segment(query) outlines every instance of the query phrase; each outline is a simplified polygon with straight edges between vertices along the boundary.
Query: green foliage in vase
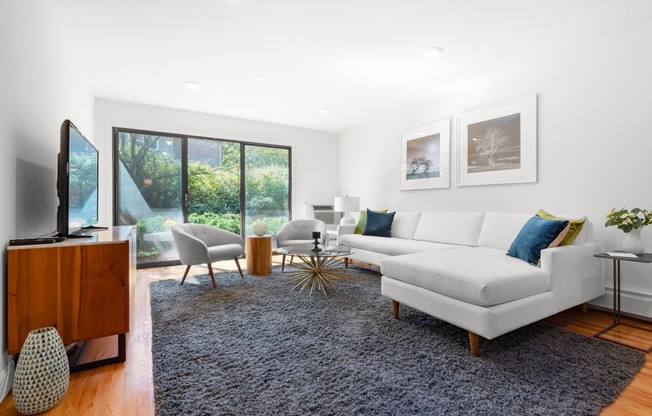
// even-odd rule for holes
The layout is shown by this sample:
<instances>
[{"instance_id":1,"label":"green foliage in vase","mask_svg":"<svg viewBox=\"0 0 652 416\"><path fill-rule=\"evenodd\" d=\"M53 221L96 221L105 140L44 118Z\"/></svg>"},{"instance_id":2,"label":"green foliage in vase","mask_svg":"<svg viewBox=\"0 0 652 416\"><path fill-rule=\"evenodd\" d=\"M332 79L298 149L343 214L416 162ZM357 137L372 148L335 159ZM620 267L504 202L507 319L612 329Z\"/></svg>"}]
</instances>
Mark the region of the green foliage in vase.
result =
<instances>
[{"instance_id":1,"label":"green foliage in vase","mask_svg":"<svg viewBox=\"0 0 652 416\"><path fill-rule=\"evenodd\" d=\"M623 208L619 210L612 209L607 213L605 227L615 226L627 233L633 230L652 224L652 210L648 210L637 208L630 210Z\"/></svg>"}]
</instances>

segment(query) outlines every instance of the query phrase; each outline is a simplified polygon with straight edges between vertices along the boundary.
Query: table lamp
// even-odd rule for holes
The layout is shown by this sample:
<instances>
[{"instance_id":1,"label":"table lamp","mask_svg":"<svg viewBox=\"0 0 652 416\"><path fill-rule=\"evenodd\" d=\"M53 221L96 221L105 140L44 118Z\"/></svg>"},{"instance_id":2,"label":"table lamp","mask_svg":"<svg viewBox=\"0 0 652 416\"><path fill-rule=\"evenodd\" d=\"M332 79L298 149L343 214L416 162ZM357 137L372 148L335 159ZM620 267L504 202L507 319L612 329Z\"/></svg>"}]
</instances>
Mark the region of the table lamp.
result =
<instances>
[{"instance_id":1,"label":"table lamp","mask_svg":"<svg viewBox=\"0 0 652 416\"><path fill-rule=\"evenodd\" d=\"M349 211L359 211L359 197L349 197L348 195L344 197L335 197L334 206L334 211L347 213L340 219L340 225L355 225L356 221Z\"/></svg>"}]
</instances>

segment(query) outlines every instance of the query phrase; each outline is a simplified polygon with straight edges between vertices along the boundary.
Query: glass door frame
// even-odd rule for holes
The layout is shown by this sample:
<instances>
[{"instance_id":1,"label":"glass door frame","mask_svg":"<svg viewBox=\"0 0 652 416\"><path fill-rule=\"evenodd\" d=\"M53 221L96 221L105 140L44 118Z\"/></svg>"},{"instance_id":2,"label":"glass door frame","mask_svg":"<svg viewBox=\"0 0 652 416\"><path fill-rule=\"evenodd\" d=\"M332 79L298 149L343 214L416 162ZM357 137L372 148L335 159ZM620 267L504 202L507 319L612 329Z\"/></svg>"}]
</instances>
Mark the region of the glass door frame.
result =
<instances>
[{"instance_id":1,"label":"glass door frame","mask_svg":"<svg viewBox=\"0 0 652 416\"><path fill-rule=\"evenodd\" d=\"M182 185L181 208L184 222L188 221L189 210L188 205L188 139L194 139L211 140L225 142L238 143L240 148L240 235L244 240L246 229L246 196L245 187L246 159L245 150L246 146L255 146L288 150L288 221L292 220L292 147L290 146L210 137L138 129L118 127L113 126L112 130L113 142L113 183L112 187L113 197L112 207L113 211L113 226L118 225L119 200L118 183L120 158L119 157L119 133L125 133L176 138L181 140ZM142 264L138 264L136 268L145 268L171 266L181 264L179 260L170 260Z\"/></svg>"}]
</instances>

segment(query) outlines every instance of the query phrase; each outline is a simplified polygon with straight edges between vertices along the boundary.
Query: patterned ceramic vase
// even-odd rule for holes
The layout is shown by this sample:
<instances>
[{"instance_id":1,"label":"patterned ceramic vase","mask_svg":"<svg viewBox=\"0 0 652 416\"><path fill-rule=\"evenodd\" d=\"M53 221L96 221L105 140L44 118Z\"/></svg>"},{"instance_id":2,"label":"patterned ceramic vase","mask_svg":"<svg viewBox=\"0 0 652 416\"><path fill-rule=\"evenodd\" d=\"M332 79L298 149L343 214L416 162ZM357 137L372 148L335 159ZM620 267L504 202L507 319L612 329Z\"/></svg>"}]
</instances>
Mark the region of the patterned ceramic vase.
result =
<instances>
[{"instance_id":1,"label":"patterned ceramic vase","mask_svg":"<svg viewBox=\"0 0 652 416\"><path fill-rule=\"evenodd\" d=\"M21 413L29 415L39 413L54 407L63 397L69 386L70 371L65 347L56 329L52 327L47 327L31 331L28 336L21 350L15 372L13 387L13 397L16 409Z\"/></svg>"}]
</instances>

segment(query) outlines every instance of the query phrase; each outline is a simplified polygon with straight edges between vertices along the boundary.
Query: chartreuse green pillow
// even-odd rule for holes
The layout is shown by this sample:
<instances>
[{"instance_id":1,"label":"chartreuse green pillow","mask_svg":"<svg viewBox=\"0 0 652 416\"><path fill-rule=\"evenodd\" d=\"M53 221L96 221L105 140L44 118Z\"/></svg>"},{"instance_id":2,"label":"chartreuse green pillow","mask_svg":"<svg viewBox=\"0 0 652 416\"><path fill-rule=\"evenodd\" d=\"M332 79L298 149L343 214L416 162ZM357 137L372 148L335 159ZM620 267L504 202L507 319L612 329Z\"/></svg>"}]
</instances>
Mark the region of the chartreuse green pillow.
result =
<instances>
[{"instance_id":1,"label":"chartreuse green pillow","mask_svg":"<svg viewBox=\"0 0 652 416\"><path fill-rule=\"evenodd\" d=\"M535 214L544 219L559 220L567 220L570 224L569 229L566 235L559 245L560 246L571 245L580 233L585 223L585 219L571 219L558 217L551 214L542 209L541 209Z\"/></svg>"},{"instance_id":2,"label":"chartreuse green pillow","mask_svg":"<svg viewBox=\"0 0 652 416\"><path fill-rule=\"evenodd\" d=\"M367 210L361 210L360 213L359 219L354 232L356 234L362 234L364 231L367 219ZM387 213L388 209L385 209L381 210L373 210L374 212L383 213Z\"/></svg>"}]
</instances>

